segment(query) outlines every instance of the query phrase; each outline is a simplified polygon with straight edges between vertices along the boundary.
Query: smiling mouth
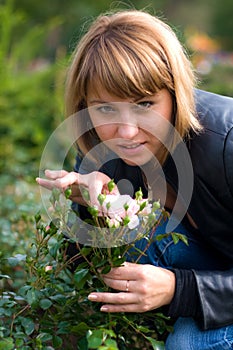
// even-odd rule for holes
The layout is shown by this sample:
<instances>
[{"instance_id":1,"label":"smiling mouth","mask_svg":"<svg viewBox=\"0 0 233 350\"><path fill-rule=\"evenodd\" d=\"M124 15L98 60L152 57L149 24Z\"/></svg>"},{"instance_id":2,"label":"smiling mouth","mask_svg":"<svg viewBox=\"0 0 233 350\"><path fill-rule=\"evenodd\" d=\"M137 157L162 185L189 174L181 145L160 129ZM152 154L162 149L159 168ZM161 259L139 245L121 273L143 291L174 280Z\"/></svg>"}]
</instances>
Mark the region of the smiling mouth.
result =
<instances>
[{"instance_id":1,"label":"smiling mouth","mask_svg":"<svg viewBox=\"0 0 233 350\"><path fill-rule=\"evenodd\" d=\"M119 147L127 149L134 149L139 147L145 144L143 143L134 143L136 144L124 145L119 145Z\"/></svg>"}]
</instances>

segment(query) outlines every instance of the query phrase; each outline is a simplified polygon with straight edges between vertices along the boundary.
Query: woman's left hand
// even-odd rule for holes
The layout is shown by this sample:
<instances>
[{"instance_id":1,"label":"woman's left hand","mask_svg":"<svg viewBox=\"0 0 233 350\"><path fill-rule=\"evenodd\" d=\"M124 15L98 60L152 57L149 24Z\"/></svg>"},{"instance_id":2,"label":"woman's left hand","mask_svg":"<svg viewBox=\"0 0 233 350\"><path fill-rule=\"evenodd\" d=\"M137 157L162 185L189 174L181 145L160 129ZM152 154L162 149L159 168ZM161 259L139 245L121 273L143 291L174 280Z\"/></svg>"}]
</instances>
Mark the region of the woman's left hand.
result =
<instances>
[{"instance_id":1,"label":"woman's left hand","mask_svg":"<svg viewBox=\"0 0 233 350\"><path fill-rule=\"evenodd\" d=\"M111 270L108 274L102 275L103 279L107 286L119 291L118 293L114 292L93 292L89 294L88 299L95 302L102 302L103 304L100 310L104 312L144 312L155 309L170 303L174 295L175 289L175 274L169 270L151 265L145 264L138 264L126 262L124 266L113 268Z\"/></svg>"}]
</instances>

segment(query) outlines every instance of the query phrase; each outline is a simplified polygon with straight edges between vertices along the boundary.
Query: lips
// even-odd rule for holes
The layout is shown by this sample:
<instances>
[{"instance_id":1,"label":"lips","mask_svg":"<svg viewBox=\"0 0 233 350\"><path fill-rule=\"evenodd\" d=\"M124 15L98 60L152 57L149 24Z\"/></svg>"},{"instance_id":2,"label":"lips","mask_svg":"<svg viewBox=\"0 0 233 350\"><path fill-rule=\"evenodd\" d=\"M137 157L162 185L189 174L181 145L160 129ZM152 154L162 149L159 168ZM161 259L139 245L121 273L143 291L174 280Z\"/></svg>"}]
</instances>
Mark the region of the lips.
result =
<instances>
[{"instance_id":1,"label":"lips","mask_svg":"<svg viewBox=\"0 0 233 350\"><path fill-rule=\"evenodd\" d=\"M134 149L140 146L142 144L136 144L134 145L126 145L128 146L124 145L119 146L127 149Z\"/></svg>"},{"instance_id":2,"label":"lips","mask_svg":"<svg viewBox=\"0 0 233 350\"><path fill-rule=\"evenodd\" d=\"M119 145L119 147L121 147L127 149L134 149L139 147L145 144L144 142L140 143L126 144Z\"/></svg>"},{"instance_id":3,"label":"lips","mask_svg":"<svg viewBox=\"0 0 233 350\"><path fill-rule=\"evenodd\" d=\"M117 146L119 154L123 157L127 157L142 156L145 149L145 143L147 142L142 142L144 143L137 143L125 144L121 144Z\"/></svg>"}]
</instances>

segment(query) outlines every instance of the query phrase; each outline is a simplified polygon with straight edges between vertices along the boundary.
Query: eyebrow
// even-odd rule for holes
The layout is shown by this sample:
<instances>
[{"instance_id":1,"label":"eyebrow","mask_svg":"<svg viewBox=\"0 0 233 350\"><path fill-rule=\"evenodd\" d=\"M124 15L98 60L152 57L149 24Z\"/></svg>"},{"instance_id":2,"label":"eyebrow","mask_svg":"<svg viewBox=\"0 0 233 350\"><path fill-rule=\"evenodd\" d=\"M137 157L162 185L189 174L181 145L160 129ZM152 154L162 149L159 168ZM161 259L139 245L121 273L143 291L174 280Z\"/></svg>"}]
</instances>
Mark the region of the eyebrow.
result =
<instances>
[{"instance_id":1,"label":"eyebrow","mask_svg":"<svg viewBox=\"0 0 233 350\"><path fill-rule=\"evenodd\" d=\"M93 104L97 103L100 104L113 103L113 102L106 101L102 100L91 100L90 99L89 104Z\"/></svg>"},{"instance_id":2,"label":"eyebrow","mask_svg":"<svg viewBox=\"0 0 233 350\"><path fill-rule=\"evenodd\" d=\"M109 101L94 99L95 100L91 100L90 99L89 104L102 104L117 103L113 101ZM129 103L137 103L146 98L145 96L142 97L134 99L136 100L129 101Z\"/></svg>"}]
</instances>

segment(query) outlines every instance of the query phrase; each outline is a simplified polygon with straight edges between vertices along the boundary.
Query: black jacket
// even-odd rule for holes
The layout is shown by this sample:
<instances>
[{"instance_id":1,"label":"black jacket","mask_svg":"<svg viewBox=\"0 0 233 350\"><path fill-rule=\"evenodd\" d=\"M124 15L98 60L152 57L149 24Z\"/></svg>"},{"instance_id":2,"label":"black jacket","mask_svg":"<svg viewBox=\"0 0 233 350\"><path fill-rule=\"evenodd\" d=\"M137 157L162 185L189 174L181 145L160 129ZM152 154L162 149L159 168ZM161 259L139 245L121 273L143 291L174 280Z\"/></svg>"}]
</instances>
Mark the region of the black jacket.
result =
<instances>
[{"instance_id":1,"label":"black jacket","mask_svg":"<svg viewBox=\"0 0 233 350\"><path fill-rule=\"evenodd\" d=\"M192 161L194 179L192 197L187 210L198 226L198 233L208 246L222 260L222 264L225 268L218 271L199 271L193 270L191 275L176 273L177 279L186 279L186 281L177 281L177 285L186 286L186 293L182 296L182 288L178 288L173 302L173 316L190 316L183 309L184 302L189 303L187 290L194 296L195 291L199 310L197 314L202 316L199 320L202 329L208 329L233 324L233 99L196 89L196 109L204 129L200 134L192 136L186 144ZM133 185L136 191L140 186L146 192L140 168L126 165L121 159L112 159L98 169L86 166L80 167L81 160L78 155L75 170L83 173L95 170L102 171L117 182L122 179L128 179ZM174 163L170 156L163 167L166 179L176 192L178 186L178 179ZM86 216L86 208L79 206L78 209L82 216Z\"/></svg>"},{"instance_id":2,"label":"black jacket","mask_svg":"<svg viewBox=\"0 0 233 350\"><path fill-rule=\"evenodd\" d=\"M195 178L195 184L190 208L190 212L197 224L201 233L210 244L222 253L222 255L230 260L231 269L224 271L209 272L201 271L195 271L195 275L198 287L198 291L204 316L203 321L204 328L214 327L233 323L233 99L203 92L197 92L197 109L200 117L205 128L205 134L196 137L191 144L190 153L192 159Z\"/></svg>"},{"instance_id":3,"label":"black jacket","mask_svg":"<svg viewBox=\"0 0 233 350\"><path fill-rule=\"evenodd\" d=\"M204 128L204 132L193 137L188 145L187 144L192 161L194 174L194 187L191 202L188 211L196 223L199 229L198 232L208 245L208 248L216 252L216 256L222 260L224 267L224 261L226 267L225 271L221 270L217 271L193 271L195 278L202 316L200 322L201 327L204 329L214 328L230 324L233 324L233 99L198 90L196 92L196 106L199 117Z\"/></svg>"}]
</instances>

